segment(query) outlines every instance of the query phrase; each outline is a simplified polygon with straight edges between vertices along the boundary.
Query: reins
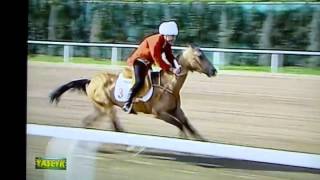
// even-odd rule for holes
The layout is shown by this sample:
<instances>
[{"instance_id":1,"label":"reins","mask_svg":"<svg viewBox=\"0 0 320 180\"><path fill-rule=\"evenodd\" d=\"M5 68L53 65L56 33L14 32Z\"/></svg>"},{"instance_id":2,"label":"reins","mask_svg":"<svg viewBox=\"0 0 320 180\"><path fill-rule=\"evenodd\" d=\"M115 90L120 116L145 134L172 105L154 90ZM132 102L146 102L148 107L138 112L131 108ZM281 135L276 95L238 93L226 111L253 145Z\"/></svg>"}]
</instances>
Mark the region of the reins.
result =
<instances>
[{"instance_id":1,"label":"reins","mask_svg":"<svg viewBox=\"0 0 320 180\"><path fill-rule=\"evenodd\" d=\"M169 89L169 87L167 86L162 86L161 83L161 73L159 76L159 80L157 84L152 84L154 88L155 87L159 88L161 89L173 95L174 95L174 94L173 90ZM178 74L173 74L176 76L174 77L178 77L186 75L188 72L186 71L183 73L181 73L177 75ZM173 77L171 80L171 83L173 83L174 79ZM177 58L178 59L180 59L180 53Z\"/></svg>"},{"instance_id":2,"label":"reins","mask_svg":"<svg viewBox=\"0 0 320 180\"><path fill-rule=\"evenodd\" d=\"M165 87L160 85L154 84L153 87L157 87L164 90L165 91L166 91L171 94L174 95L173 91L171 90L167 87Z\"/></svg>"},{"instance_id":3,"label":"reins","mask_svg":"<svg viewBox=\"0 0 320 180\"><path fill-rule=\"evenodd\" d=\"M158 84L153 84L153 87L157 87L164 90L165 91L166 91L171 94L174 95L174 94L173 90L169 89L169 86L162 86L161 83L161 75L160 73L159 78ZM183 76L187 74L187 72L183 73L182 75L182 73L178 75L175 74L175 77L178 77ZM174 78L172 78L171 81L172 84L174 79Z\"/></svg>"},{"instance_id":4,"label":"reins","mask_svg":"<svg viewBox=\"0 0 320 180\"><path fill-rule=\"evenodd\" d=\"M173 95L173 91L171 90L167 87L161 86L161 73L159 73L159 77L158 84L152 84L153 87L157 87L164 90L165 91L166 91L171 94Z\"/></svg>"}]
</instances>

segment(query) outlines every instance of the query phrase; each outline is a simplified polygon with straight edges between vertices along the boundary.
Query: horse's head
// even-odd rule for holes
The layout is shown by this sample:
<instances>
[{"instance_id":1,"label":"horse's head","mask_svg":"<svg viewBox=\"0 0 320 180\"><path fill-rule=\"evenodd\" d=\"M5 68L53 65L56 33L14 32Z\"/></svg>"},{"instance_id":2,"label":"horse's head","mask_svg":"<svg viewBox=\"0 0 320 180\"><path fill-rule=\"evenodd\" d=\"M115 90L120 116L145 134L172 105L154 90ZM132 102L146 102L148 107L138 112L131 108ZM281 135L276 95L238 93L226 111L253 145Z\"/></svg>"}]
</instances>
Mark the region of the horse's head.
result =
<instances>
[{"instance_id":1,"label":"horse's head","mask_svg":"<svg viewBox=\"0 0 320 180\"><path fill-rule=\"evenodd\" d=\"M199 48L192 45L190 45L182 52L179 62L180 60L180 63L186 70L195 71L206 74L208 77L215 76L217 72L216 68L213 65L208 59L203 52Z\"/></svg>"}]
</instances>

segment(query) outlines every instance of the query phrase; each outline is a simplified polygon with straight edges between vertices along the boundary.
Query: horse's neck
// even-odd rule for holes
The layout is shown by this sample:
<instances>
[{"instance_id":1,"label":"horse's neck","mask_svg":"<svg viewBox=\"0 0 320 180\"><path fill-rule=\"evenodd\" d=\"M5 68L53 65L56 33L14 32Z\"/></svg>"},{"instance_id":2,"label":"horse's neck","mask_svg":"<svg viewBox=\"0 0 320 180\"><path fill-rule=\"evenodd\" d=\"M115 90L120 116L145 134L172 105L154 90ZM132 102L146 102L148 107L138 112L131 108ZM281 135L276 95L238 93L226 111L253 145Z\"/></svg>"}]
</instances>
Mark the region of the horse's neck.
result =
<instances>
[{"instance_id":1,"label":"horse's neck","mask_svg":"<svg viewBox=\"0 0 320 180\"><path fill-rule=\"evenodd\" d=\"M182 71L180 76L175 76L176 81L174 89L174 92L178 92L176 93L180 92L181 89L187 77L188 73L186 70L186 72Z\"/></svg>"},{"instance_id":2,"label":"horse's neck","mask_svg":"<svg viewBox=\"0 0 320 180\"><path fill-rule=\"evenodd\" d=\"M179 76L177 76L171 73L163 72L163 74L161 76L161 81L164 87L170 90L175 94L179 94L182 87L186 79L187 75L187 73L182 74Z\"/></svg>"},{"instance_id":3,"label":"horse's neck","mask_svg":"<svg viewBox=\"0 0 320 180\"><path fill-rule=\"evenodd\" d=\"M164 86L169 89L175 94L179 94L182 87L187 77L189 71L184 61L184 59L182 59L182 56L178 56L178 62L182 67L180 75L178 75L178 76L171 73L163 72L162 76L161 77L161 81L162 81Z\"/></svg>"}]
</instances>

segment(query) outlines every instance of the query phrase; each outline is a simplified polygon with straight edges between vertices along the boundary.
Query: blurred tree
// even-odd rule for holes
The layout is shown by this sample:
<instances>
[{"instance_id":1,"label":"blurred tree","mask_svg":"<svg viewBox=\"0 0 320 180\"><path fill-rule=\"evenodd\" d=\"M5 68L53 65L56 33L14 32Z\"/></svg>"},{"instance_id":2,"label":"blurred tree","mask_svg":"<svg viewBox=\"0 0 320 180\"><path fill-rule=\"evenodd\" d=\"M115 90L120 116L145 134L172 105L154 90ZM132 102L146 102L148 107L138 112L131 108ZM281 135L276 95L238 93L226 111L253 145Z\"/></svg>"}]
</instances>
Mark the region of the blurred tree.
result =
<instances>
[{"instance_id":1,"label":"blurred tree","mask_svg":"<svg viewBox=\"0 0 320 180\"><path fill-rule=\"evenodd\" d=\"M230 41L229 41L233 32L233 26L230 22L229 24L227 13L227 7L222 6L221 11L219 26L219 31L218 35L219 45L220 48L225 48L229 47L230 43ZM222 63L228 64L231 60L232 56L228 53L224 53L222 57L220 58L224 59L224 62Z\"/></svg>"},{"instance_id":2,"label":"blurred tree","mask_svg":"<svg viewBox=\"0 0 320 180\"><path fill-rule=\"evenodd\" d=\"M243 38L245 33L247 33L244 31L246 26L245 21L245 16L244 12L242 8L238 6L232 6L231 17L232 17L231 19L233 26L234 29L232 34L230 38L230 40L232 43L234 47L242 46L245 47L245 42Z\"/></svg>"},{"instance_id":3,"label":"blurred tree","mask_svg":"<svg viewBox=\"0 0 320 180\"><path fill-rule=\"evenodd\" d=\"M80 42L84 40L81 39L82 35L83 24L82 26L83 20L83 16L84 12L82 11L82 7L79 2L80 1L68 0L67 2L68 14L68 18L70 18L70 25L71 37L72 41Z\"/></svg>"},{"instance_id":4,"label":"blurred tree","mask_svg":"<svg viewBox=\"0 0 320 180\"><path fill-rule=\"evenodd\" d=\"M49 10L50 6L46 0L31 0L28 5L28 39L33 40L47 40L48 34L48 24ZM29 53L34 53L34 54L38 53L42 53L43 54L47 53L47 46L31 45L29 45L28 48L31 52Z\"/></svg>"},{"instance_id":5,"label":"blurred tree","mask_svg":"<svg viewBox=\"0 0 320 180\"><path fill-rule=\"evenodd\" d=\"M99 10L99 9L94 8L93 10L93 14L91 23L90 36L89 42L100 42L100 37L99 37L102 30L101 27L102 18L102 14ZM100 56L100 52L98 47L90 47L89 50L90 57L97 58L101 57Z\"/></svg>"},{"instance_id":6,"label":"blurred tree","mask_svg":"<svg viewBox=\"0 0 320 180\"><path fill-rule=\"evenodd\" d=\"M246 23L244 31L244 40L247 48L248 47L254 49L258 49L259 47L259 39L258 35L260 32L265 16L258 8L259 6L255 5L257 6L250 7L252 8L246 10L245 17L245 21Z\"/></svg>"},{"instance_id":7,"label":"blurred tree","mask_svg":"<svg viewBox=\"0 0 320 180\"><path fill-rule=\"evenodd\" d=\"M268 49L301 50L306 50L319 51L319 18L316 14L319 10L319 4L288 4L284 3L278 4L268 5L256 3L252 4L209 4L201 2L193 3L137 3L102 1L97 2L85 1L63 0L29 0L28 29L28 38L34 40L90 42L121 43L126 43L137 44L142 40L144 36L157 31L158 26L161 21L172 19L176 20L180 31L175 45L180 46L184 46L190 43L195 43L201 46L210 47L235 48ZM89 48L76 47L81 53L85 55L89 54ZM235 64L243 64L257 62L255 61L244 61L244 57ZM294 65L301 61L298 57L295 61L285 61L289 64ZM50 54L56 54L56 46L50 48ZM260 57L260 64L265 64L263 58L264 57ZM95 52L101 55L106 52L105 51ZM231 59L237 60L239 53ZM271 6L273 11L270 15L269 9ZM43 50L45 46L38 46ZM93 49L91 55L95 54Z\"/></svg>"},{"instance_id":8,"label":"blurred tree","mask_svg":"<svg viewBox=\"0 0 320 180\"><path fill-rule=\"evenodd\" d=\"M267 16L263 24L260 35L259 46L260 49L270 49L272 46L271 42L271 38L273 27L273 14L274 14L273 10L269 9L271 10L267 11ZM270 65L271 54L261 54L259 57L258 65Z\"/></svg>"},{"instance_id":9,"label":"blurred tree","mask_svg":"<svg viewBox=\"0 0 320 180\"><path fill-rule=\"evenodd\" d=\"M59 11L61 8L59 1L60 0L52 0L48 2L50 6L49 14L48 27L48 40L55 41L57 40L57 35L56 30L58 18L58 15ZM48 48L48 54L51 55L56 55L56 52L57 50L55 46L49 45Z\"/></svg>"},{"instance_id":10,"label":"blurred tree","mask_svg":"<svg viewBox=\"0 0 320 180\"><path fill-rule=\"evenodd\" d=\"M32 0L29 4L28 9L29 13L28 14L28 33L29 39L39 39L37 40L43 39L47 39L48 31L47 26L48 28L48 19L47 19L49 15L48 13L49 5L46 0Z\"/></svg>"},{"instance_id":11,"label":"blurred tree","mask_svg":"<svg viewBox=\"0 0 320 180\"><path fill-rule=\"evenodd\" d=\"M134 7L131 7L134 5L128 4L126 8L131 10L127 11L127 17L126 22L127 26L126 30L127 38L127 42L131 42L132 43L137 44L139 43L139 39L141 32L141 28L138 21L135 17L135 13L137 12L134 10L138 8Z\"/></svg>"},{"instance_id":12,"label":"blurred tree","mask_svg":"<svg viewBox=\"0 0 320 180\"><path fill-rule=\"evenodd\" d=\"M222 6L221 11L219 26L219 34L218 32L219 46L221 48L228 48L230 45L230 40L234 31L234 25L231 20L229 21L228 13L226 12L231 12L226 10L229 10L228 7L223 7Z\"/></svg>"},{"instance_id":13,"label":"blurred tree","mask_svg":"<svg viewBox=\"0 0 320 180\"><path fill-rule=\"evenodd\" d=\"M313 13L312 20L310 24L309 43L310 41L308 48L307 46L307 50L312 51L320 51L320 8L315 8ZM320 56L309 57L308 64L310 66L320 66Z\"/></svg>"}]
</instances>

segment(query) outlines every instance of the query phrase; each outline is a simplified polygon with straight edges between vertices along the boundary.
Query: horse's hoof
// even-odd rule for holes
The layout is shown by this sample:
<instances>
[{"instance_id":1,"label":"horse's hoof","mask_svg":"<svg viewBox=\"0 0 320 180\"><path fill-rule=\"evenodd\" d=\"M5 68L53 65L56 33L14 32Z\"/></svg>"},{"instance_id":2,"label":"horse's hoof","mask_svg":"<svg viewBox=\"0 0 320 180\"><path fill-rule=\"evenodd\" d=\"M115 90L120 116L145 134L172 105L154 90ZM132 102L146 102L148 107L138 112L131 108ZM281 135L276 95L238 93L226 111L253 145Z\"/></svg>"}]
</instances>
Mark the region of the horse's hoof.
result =
<instances>
[{"instance_id":1,"label":"horse's hoof","mask_svg":"<svg viewBox=\"0 0 320 180\"><path fill-rule=\"evenodd\" d=\"M130 113L130 114L134 114L137 115L137 112L132 109Z\"/></svg>"},{"instance_id":2,"label":"horse's hoof","mask_svg":"<svg viewBox=\"0 0 320 180\"><path fill-rule=\"evenodd\" d=\"M202 137L197 139L200 141L207 142L209 142L209 140Z\"/></svg>"},{"instance_id":3,"label":"horse's hoof","mask_svg":"<svg viewBox=\"0 0 320 180\"><path fill-rule=\"evenodd\" d=\"M114 130L117 132L121 132L125 133L126 131L122 128L118 128Z\"/></svg>"},{"instance_id":4,"label":"horse's hoof","mask_svg":"<svg viewBox=\"0 0 320 180\"><path fill-rule=\"evenodd\" d=\"M186 133L182 132L180 132L179 135L180 138L184 139L188 139Z\"/></svg>"},{"instance_id":5,"label":"horse's hoof","mask_svg":"<svg viewBox=\"0 0 320 180\"><path fill-rule=\"evenodd\" d=\"M82 122L82 127L86 128L90 127L91 123L89 122Z\"/></svg>"}]
</instances>

